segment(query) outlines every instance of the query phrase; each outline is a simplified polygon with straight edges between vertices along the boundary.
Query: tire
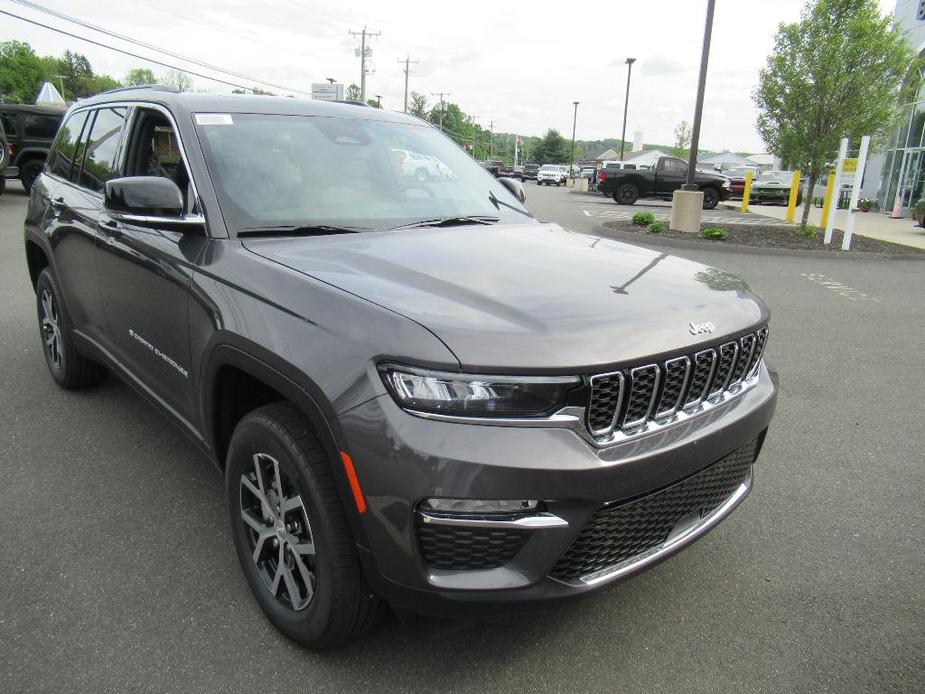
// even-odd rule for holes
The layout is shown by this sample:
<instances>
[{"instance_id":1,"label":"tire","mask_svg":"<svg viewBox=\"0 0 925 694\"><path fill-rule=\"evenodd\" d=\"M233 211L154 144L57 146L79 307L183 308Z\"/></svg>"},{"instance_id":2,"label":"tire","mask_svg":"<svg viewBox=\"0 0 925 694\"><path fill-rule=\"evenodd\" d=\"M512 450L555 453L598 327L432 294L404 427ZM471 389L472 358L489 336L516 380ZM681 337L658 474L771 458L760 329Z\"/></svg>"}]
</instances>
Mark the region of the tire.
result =
<instances>
[{"instance_id":1,"label":"tire","mask_svg":"<svg viewBox=\"0 0 925 694\"><path fill-rule=\"evenodd\" d=\"M559 187L561 186L561 182L556 182L556 186Z\"/></svg>"},{"instance_id":2,"label":"tire","mask_svg":"<svg viewBox=\"0 0 925 694\"><path fill-rule=\"evenodd\" d=\"M341 645L363 634L381 620L387 605L371 593L365 581L336 487L331 465L303 415L289 403L275 403L257 409L244 416L235 429L229 446L226 469L226 497L235 547L249 585L264 614L279 631L305 648L320 649ZM253 491L267 490L262 498ZM261 541L257 528L266 533ZM276 496L273 485L283 492ZM284 509L288 501L292 506L288 512Z\"/></svg>"},{"instance_id":3,"label":"tire","mask_svg":"<svg viewBox=\"0 0 925 694\"><path fill-rule=\"evenodd\" d=\"M72 334L72 327L61 302L61 295L55 279L50 269L46 267L39 275L36 285L37 312L43 352L49 371L60 387L71 390L86 388L100 383L106 376L107 368L79 353Z\"/></svg>"},{"instance_id":4,"label":"tire","mask_svg":"<svg viewBox=\"0 0 925 694\"><path fill-rule=\"evenodd\" d=\"M639 194L638 188L635 184L629 183L625 183L618 185L613 194L613 198L618 204L625 205L632 205L637 201Z\"/></svg>"},{"instance_id":5,"label":"tire","mask_svg":"<svg viewBox=\"0 0 925 694\"><path fill-rule=\"evenodd\" d=\"M705 187L703 190L703 209L710 210L715 209L719 203L720 197L719 193L713 187Z\"/></svg>"},{"instance_id":6,"label":"tire","mask_svg":"<svg viewBox=\"0 0 925 694\"><path fill-rule=\"evenodd\" d=\"M34 182L44 167L44 161L33 159L26 163L20 170L20 180L28 195L31 191L31 188Z\"/></svg>"},{"instance_id":7,"label":"tire","mask_svg":"<svg viewBox=\"0 0 925 694\"><path fill-rule=\"evenodd\" d=\"M0 174L0 195L1 195L5 192L6 186L6 178Z\"/></svg>"}]
</instances>

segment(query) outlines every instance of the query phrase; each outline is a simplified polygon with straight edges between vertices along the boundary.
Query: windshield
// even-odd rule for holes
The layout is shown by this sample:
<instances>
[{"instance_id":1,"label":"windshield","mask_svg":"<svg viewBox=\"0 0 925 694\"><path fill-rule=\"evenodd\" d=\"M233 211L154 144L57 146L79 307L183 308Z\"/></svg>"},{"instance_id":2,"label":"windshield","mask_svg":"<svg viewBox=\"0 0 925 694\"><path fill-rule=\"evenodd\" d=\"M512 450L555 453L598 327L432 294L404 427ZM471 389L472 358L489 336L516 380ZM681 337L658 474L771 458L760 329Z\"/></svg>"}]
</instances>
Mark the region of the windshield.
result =
<instances>
[{"instance_id":1,"label":"windshield","mask_svg":"<svg viewBox=\"0 0 925 694\"><path fill-rule=\"evenodd\" d=\"M497 218L503 223L532 222L531 215L509 190L442 133L431 127L352 118L254 114L200 114L194 119L226 224L236 231L282 227L327 226L366 230L389 229L424 220L463 217Z\"/></svg>"},{"instance_id":2,"label":"windshield","mask_svg":"<svg viewBox=\"0 0 925 694\"><path fill-rule=\"evenodd\" d=\"M772 171L763 173L758 177L757 182L762 183L790 183L793 176L793 172L780 172Z\"/></svg>"},{"instance_id":3,"label":"windshield","mask_svg":"<svg viewBox=\"0 0 925 694\"><path fill-rule=\"evenodd\" d=\"M553 171L557 172L562 168L557 165L543 165L540 169L540 171Z\"/></svg>"}]
</instances>

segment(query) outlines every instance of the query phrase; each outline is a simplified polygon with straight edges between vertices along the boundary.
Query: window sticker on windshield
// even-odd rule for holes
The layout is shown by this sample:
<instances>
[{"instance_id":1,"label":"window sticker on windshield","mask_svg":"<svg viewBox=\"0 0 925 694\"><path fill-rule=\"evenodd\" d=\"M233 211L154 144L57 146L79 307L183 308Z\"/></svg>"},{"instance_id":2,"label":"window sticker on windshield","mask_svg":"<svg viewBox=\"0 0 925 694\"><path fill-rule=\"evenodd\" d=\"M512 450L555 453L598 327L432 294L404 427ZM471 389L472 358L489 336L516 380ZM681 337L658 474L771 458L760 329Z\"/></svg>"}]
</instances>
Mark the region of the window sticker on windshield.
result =
<instances>
[{"instance_id":1,"label":"window sticker on windshield","mask_svg":"<svg viewBox=\"0 0 925 694\"><path fill-rule=\"evenodd\" d=\"M232 115L228 114L221 114L207 113L203 114L197 113L195 116L197 125L233 125Z\"/></svg>"}]
</instances>

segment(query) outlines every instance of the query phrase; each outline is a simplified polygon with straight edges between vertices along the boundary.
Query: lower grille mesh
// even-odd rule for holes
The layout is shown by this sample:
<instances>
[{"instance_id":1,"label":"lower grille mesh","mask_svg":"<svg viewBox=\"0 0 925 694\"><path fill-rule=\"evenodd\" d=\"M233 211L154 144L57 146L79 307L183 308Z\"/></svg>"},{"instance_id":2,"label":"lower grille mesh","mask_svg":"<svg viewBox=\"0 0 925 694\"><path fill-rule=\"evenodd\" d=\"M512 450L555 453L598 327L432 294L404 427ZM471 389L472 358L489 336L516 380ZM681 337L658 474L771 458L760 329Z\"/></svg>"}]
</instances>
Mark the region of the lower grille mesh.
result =
<instances>
[{"instance_id":1,"label":"lower grille mesh","mask_svg":"<svg viewBox=\"0 0 925 694\"><path fill-rule=\"evenodd\" d=\"M480 570L496 568L510 561L522 548L529 536L529 531L517 530L430 525L420 525L418 529L418 536L425 562L432 568L447 570Z\"/></svg>"},{"instance_id":2,"label":"lower grille mesh","mask_svg":"<svg viewBox=\"0 0 925 694\"><path fill-rule=\"evenodd\" d=\"M704 517L723 503L748 476L755 457L757 440L737 450L700 472L676 484L630 502L605 505L593 514L565 554L560 558L550 575L562 581L572 581L610 568L660 546L664 543L679 520L697 511Z\"/></svg>"}]
</instances>

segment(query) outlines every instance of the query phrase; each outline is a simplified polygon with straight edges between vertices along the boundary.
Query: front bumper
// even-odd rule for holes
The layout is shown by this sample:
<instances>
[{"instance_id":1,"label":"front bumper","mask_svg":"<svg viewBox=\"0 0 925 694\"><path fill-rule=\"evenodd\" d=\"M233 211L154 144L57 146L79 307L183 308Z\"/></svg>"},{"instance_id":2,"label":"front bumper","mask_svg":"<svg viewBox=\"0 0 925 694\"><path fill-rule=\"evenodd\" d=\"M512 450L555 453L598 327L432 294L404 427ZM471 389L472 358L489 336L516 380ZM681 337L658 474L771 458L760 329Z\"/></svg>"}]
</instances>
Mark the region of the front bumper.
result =
<instances>
[{"instance_id":1,"label":"front bumper","mask_svg":"<svg viewBox=\"0 0 925 694\"><path fill-rule=\"evenodd\" d=\"M604 448L595 448L569 428L532 428L463 424L423 419L402 411L388 395L378 397L342 415L341 423L369 508L362 518L365 544L359 548L368 579L376 592L399 608L428 614L495 613L500 605L511 608L576 596L613 583L668 557L711 529L738 505L748 492L751 477L725 499L716 512L681 533L672 533L673 541L637 561L579 580L559 580L550 576L591 518L604 506L637 499L691 477L742 447L762 440L774 410L777 391L776 380L762 364L757 383L739 397L681 423ZM419 535L420 519L415 510L422 499L432 497L487 499L537 499L545 501L547 513L565 522L531 529L524 545L507 564L479 570L451 570L427 564Z\"/></svg>"}]
</instances>

